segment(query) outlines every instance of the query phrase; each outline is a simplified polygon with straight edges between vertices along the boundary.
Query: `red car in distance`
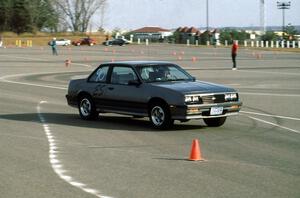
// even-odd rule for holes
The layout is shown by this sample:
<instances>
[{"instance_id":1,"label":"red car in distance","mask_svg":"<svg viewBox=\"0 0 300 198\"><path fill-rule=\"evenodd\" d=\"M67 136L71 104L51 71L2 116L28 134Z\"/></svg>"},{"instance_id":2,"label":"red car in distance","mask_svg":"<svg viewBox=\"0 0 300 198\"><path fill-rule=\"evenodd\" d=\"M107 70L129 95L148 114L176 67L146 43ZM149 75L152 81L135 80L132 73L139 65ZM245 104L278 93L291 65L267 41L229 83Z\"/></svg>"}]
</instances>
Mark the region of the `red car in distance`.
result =
<instances>
[{"instance_id":1,"label":"red car in distance","mask_svg":"<svg viewBox=\"0 0 300 198\"><path fill-rule=\"evenodd\" d=\"M95 39L93 39L88 37L86 38L82 38L78 40L74 41L72 41L72 44L76 46L85 45L87 45L92 46L96 44L96 43Z\"/></svg>"}]
</instances>

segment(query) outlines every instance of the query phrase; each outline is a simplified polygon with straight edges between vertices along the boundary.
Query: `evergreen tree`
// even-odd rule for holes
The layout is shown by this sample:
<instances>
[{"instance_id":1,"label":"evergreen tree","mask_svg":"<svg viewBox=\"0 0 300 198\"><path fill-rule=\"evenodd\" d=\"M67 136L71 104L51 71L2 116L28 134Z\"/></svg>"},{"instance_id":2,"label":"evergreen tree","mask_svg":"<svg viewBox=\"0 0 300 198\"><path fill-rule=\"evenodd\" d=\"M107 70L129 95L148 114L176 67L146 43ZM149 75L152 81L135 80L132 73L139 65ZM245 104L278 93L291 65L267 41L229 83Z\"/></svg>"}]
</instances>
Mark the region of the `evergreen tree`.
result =
<instances>
[{"instance_id":1,"label":"evergreen tree","mask_svg":"<svg viewBox=\"0 0 300 198\"><path fill-rule=\"evenodd\" d=\"M31 20L28 8L26 6L28 2L25 0L14 0L13 4L12 13L11 27L12 31L18 34L25 32L30 32L32 31Z\"/></svg>"},{"instance_id":2,"label":"evergreen tree","mask_svg":"<svg viewBox=\"0 0 300 198\"><path fill-rule=\"evenodd\" d=\"M3 31L8 31L12 28L10 28L11 20L12 2L13 4L12 0L1 0L0 3L0 32Z\"/></svg>"}]
</instances>

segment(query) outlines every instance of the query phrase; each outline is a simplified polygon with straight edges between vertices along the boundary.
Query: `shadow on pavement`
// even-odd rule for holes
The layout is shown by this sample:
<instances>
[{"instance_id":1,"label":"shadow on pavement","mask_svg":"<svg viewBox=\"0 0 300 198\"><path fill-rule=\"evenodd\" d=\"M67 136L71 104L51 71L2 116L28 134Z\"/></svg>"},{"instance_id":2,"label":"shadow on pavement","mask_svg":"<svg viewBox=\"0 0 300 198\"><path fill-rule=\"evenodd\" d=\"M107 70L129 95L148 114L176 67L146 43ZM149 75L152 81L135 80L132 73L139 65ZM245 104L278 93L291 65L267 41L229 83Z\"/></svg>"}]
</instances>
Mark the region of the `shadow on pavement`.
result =
<instances>
[{"instance_id":1,"label":"shadow on pavement","mask_svg":"<svg viewBox=\"0 0 300 198\"><path fill-rule=\"evenodd\" d=\"M138 119L126 116L113 116L109 115L100 116L97 120L91 121L82 120L79 116L74 114L54 113L43 113L46 123L51 124L63 125L72 127L89 128L115 130L137 131L142 132L165 132L170 131L191 130L205 128L199 124L199 125L175 124L171 129L167 130L157 130L152 128L150 122L148 118L144 118ZM0 119L7 120L27 122L31 122L42 123L39 119L38 114L34 113L25 113L23 114L12 114L0 115Z\"/></svg>"}]
</instances>

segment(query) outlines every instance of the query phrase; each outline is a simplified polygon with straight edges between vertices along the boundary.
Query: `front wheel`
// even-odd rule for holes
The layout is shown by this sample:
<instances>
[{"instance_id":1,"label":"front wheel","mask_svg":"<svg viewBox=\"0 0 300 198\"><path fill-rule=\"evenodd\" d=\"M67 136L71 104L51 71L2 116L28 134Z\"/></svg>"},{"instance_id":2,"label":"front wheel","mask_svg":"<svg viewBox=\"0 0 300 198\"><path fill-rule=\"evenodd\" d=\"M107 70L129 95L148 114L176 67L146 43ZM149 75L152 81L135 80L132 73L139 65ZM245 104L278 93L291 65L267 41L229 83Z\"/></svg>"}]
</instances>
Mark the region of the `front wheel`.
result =
<instances>
[{"instance_id":1,"label":"front wheel","mask_svg":"<svg viewBox=\"0 0 300 198\"><path fill-rule=\"evenodd\" d=\"M171 127L173 125L174 121L174 120L171 119L171 116L170 111L167 105L162 103L155 103L151 105L150 104L149 115L150 121L153 127L159 129L167 129Z\"/></svg>"},{"instance_id":2,"label":"front wheel","mask_svg":"<svg viewBox=\"0 0 300 198\"><path fill-rule=\"evenodd\" d=\"M219 117L217 118L205 118L203 119L206 125L210 127L217 127L222 126L225 122L227 117Z\"/></svg>"},{"instance_id":3,"label":"front wheel","mask_svg":"<svg viewBox=\"0 0 300 198\"><path fill-rule=\"evenodd\" d=\"M94 103L91 97L89 96L84 96L80 98L78 107L79 111L80 117L85 120L92 120L97 118L98 114L96 111Z\"/></svg>"}]
</instances>

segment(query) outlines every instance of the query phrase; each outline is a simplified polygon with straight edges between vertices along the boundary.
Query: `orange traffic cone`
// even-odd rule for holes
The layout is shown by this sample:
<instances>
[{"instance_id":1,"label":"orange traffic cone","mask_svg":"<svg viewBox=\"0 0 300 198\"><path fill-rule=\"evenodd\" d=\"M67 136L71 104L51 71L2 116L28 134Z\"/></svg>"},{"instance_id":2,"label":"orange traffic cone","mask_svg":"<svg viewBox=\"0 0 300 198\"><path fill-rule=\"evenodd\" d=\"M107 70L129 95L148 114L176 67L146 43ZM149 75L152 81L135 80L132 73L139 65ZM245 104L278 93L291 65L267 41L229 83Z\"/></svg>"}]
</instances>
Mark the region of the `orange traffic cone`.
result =
<instances>
[{"instance_id":1,"label":"orange traffic cone","mask_svg":"<svg viewBox=\"0 0 300 198\"><path fill-rule=\"evenodd\" d=\"M70 59L66 59L68 60L65 60L65 66L67 67L71 64L71 60Z\"/></svg>"},{"instance_id":2,"label":"orange traffic cone","mask_svg":"<svg viewBox=\"0 0 300 198\"><path fill-rule=\"evenodd\" d=\"M190 155L189 160L194 161L203 161L205 160L201 157L200 144L198 140L199 139L194 139L192 143L191 151Z\"/></svg>"}]
</instances>

